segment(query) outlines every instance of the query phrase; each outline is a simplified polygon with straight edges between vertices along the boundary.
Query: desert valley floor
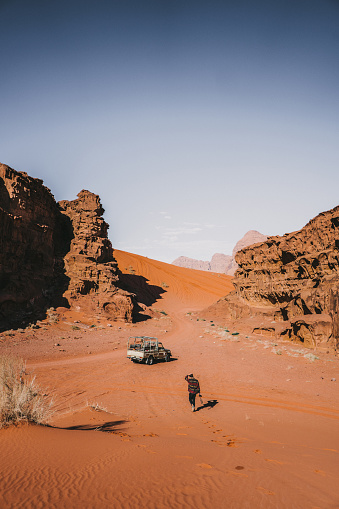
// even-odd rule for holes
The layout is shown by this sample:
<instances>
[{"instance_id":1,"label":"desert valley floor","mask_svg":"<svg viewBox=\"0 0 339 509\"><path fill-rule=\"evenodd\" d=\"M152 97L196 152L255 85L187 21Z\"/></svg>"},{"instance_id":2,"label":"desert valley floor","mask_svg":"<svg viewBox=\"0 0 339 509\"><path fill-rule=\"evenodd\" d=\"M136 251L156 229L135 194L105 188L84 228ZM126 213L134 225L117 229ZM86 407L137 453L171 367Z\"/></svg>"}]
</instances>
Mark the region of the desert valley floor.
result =
<instances>
[{"instance_id":1,"label":"desert valley floor","mask_svg":"<svg viewBox=\"0 0 339 509\"><path fill-rule=\"evenodd\" d=\"M190 508L271 509L339 509L339 390L338 357L332 353L308 351L302 345L276 341L272 338L243 334L240 323L228 323L228 333L218 320L204 320L199 311L216 301L232 289L231 277L176 267L119 251L114 251L121 272L164 290L152 303L155 317L135 324L111 323L101 319L91 320L80 312L61 310L59 323L1 335L0 352L20 356L27 360L27 370L46 391L53 396L55 412L48 426L21 425L0 430L1 459L0 467L1 508L61 508L186 509ZM157 363L151 366L131 363L126 357L126 345L129 335L157 336L172 351L174 359L168 363ZM200 380L203 403L196 413L191 413L184 376L192 372Z\"/></svg>"}]
</instances>

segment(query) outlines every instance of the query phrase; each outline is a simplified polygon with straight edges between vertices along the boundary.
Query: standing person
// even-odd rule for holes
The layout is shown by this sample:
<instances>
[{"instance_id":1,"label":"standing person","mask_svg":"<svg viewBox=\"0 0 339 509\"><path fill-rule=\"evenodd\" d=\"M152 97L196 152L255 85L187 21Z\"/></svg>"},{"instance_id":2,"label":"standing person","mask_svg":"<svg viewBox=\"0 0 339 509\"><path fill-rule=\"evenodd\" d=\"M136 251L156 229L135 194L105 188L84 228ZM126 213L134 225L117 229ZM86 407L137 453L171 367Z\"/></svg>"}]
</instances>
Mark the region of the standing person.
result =
<instances>
[{"instance_id":1,"label":"standing person","mask_svg":"<svg viewBox=\"0 0 339 509\"><path fill-rule=\"evenodd\" d=\"M194 378L193 374L185 375L185 379L188 383L189 401L191 405L193 413L194 411L195 413L195 399L198 393L201 398L199 381L195 378Z\"/></svg>"}]
</instances>

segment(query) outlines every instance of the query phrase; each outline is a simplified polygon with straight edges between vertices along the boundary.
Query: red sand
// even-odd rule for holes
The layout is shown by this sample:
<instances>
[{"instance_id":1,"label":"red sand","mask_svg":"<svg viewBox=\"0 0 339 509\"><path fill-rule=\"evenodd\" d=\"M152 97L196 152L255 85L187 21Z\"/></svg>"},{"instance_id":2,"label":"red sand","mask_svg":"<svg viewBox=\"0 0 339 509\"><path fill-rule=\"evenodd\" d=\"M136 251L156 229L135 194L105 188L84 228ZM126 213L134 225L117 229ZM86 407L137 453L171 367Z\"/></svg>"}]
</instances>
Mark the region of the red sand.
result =
<instances>
[{"instance_id":1,"label":"red sand","mask_svg":"<svg viewBox=\"0 0 339 509\"><path fill-rule=\"evenodd\" d=\"M96 319L97 328L85 328L89 323L81 313L65 313L65 321L57 325L1 337L0 353L9 352L29 359L28 368L42 387L48 387L54 397L56 413L50 427L25 425L0 430L1 458L0 483L3 500L1 507L12 508L179 508L298 508L327 509L339 507L338 469L339 463L339 423L338 358L322 352L314 362L305 356L302 347L285 343L274 345L271 339L240 335L222 338L223 331L209 322L198 320L195 312L214 302L232 288L231 279L226 276L180 268L115 250L121 272L133 271L147 279L151 285L162 286L166 291L152 307L168 314L133 325L105 323ZM134 364L126 359L126 342L129 335L155 335L172 351L176 360L151 366ZM204 402L215 401L215 406L205 406L195 413L190 410L184 376L192 371L199 378ZM86 406L86 402L96 404L107 411L96 411ZM72 330L75 319L80 330Z\"/></svg>"}]
</instances>

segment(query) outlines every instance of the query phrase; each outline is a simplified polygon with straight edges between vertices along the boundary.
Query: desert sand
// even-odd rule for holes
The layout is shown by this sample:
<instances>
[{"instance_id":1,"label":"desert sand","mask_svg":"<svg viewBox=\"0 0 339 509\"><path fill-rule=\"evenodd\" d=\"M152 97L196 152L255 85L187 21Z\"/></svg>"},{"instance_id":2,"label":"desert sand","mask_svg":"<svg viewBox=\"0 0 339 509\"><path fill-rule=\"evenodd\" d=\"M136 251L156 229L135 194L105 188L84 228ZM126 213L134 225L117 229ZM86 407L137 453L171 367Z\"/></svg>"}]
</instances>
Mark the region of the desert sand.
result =
<instances>
[{"instance_id":1,"label":"desert sand","mask_svg":"<svg viewBox=\"0 0 339 509\"><path fill-rule=\"evenodd\" d=\"M0 468L1 508L174 508L265 508L333 509L339 507L338 469L339 465L339 423L338 358L332 353L308 351L300 345L242 333L240 324L230 323L227 331L216 322L204 320L199 312L233 289L230 276L181 268L119 251L114 251L120 270L130 283L136 285L139 300L152 308L152 318L134 324L112 323L77 312L58 309L60 320L55 324L46 323L39 329L19 331L1 335L0 352L21 356L27 360L27 370L46 391L53 396L55 412L49 426L21 425L0 430L1 459ZM126 359L126 345L129 335L157 336L173 354L172 362L151 365L135 364ZM184 375L192 372L199 378L203 402L195 413L191 412Z\"/></svg>"}]
</instances>

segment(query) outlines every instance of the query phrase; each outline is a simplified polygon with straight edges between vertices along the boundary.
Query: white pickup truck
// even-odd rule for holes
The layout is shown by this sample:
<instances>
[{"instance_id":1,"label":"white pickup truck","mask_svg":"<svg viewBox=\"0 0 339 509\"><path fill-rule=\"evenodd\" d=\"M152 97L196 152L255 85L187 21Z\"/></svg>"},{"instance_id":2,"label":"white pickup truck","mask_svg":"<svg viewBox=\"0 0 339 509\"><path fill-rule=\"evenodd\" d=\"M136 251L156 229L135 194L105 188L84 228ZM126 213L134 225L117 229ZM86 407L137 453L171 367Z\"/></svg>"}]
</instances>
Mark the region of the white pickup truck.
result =
<instances>
[{"instance_id":1,"label":"white pickup truck","mask_svg":"<svg viewBox=\"0 0 339 509\"><path fill-rule=\"evenodd\" d=\"M131 359L134 362L144 362L149 365L151 365L157 360L163 360L167 362L171 360L171 352L169 349L165 349L162 343L158 341L158 339L154 337L141 336L129 337L127 348L127 358Z\"/></svg>"}]
</instances>

